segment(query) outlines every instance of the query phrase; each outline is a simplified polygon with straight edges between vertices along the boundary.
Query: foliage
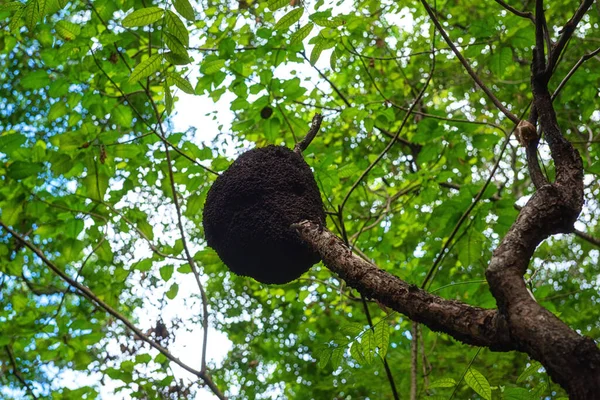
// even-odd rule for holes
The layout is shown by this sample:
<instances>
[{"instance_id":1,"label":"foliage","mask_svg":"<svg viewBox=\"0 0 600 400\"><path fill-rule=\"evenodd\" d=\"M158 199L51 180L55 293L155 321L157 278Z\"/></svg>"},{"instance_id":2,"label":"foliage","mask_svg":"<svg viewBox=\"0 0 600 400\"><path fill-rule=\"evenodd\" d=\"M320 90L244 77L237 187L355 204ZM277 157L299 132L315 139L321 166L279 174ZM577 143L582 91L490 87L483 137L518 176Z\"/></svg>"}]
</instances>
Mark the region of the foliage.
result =
<instances>
[{"instance_id":1,"label":"foliage","mask_svg":"<svg viewBox=\"0 0 600 400\"><path fill-rule=\"evenodd\" d=\"M204 246L201 212L209 186L236 154L251 146L293 145L305 134L316 111L326 116L321 131L303 156L313 169L330 217L327 225L382 268L418 286L432 270L428 288L441 296L484 307L495 307L483 274L493 250L518 215L514 204L522 204L534 190L527 173L525 154L514 138L503 146L513 127L475 84L434 29L424 9L415 2L370 0L351 2L257 0L188 2L27 0L0 3L0 220L36 247L65 274L89 288L97 298L134 322L153 327L144 333L165 348L173 346L175 327L198 328L208 314L198 311L203 298L195 295L174 321L148 320L138 311L149 302L161 307L186 294L179 290L180 279L192 279L197 266L207 295L211 326L226 334L233 345L225 360L210 362L207 370L217 386L231 398L393 398L382 360L386 359L399 394L410 392L411 342L418 338L418 396L425 397L532 399L566 396L538 365L521 354L472 349L424 327L415 338L409 320L369 300L371 330L359 295L320 264L287 286L268 286L230 274L212 250ZM55 275L43 260L3 227L0 231L0 378L4 398L98 399L103 382L114 382L116 395L140 398L192 398L204 380L186 375L102 308ZM598 216L600 156L597 138L600 69L597 56L584 60L554 102L562 129L582 154L586 176L586 206L576 227L588 236L556 236L539 247L531 264L530 285L536 299L572 327L596 340L600 339ZM487 86L517 115L525 114L531 103L529 62L534 41L533 24L496 3L469 1L436 2L437 12L446 30ZM222 122L209 143L199 139L204 117L223 122L226 111L190 117L197 128L179 132L171 122L181 93L204 96L227 106L234 117L231 125ZM558 65L551 86L554 90L582 56L597 49L600 12L588 12ZM572 1L547 1L547 15L553 40L576 8ZM92 384L68 384L53 377L70 372L102 379ZM539 148L549 176L554 174L544 141ZM511 2L514 7L531 11L530 2ZM274 111L268 119L260 115L266 106Z\"/></svg>"}]
</instances>

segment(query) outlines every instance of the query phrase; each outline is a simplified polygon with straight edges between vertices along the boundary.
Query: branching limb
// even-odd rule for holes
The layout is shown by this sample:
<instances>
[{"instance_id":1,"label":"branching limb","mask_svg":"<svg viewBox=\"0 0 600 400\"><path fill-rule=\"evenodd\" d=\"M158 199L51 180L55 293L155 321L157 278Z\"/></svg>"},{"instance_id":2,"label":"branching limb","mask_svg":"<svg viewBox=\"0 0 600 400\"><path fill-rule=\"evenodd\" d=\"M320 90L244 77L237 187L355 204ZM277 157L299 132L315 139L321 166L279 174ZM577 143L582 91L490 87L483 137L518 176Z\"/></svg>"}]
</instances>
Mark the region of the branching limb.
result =
<instances>
[{"instance_id":1,"label":"branching limb","mask_svg":"<svg viewBox=\"0 0 600 400\"><path fill-rule=\"evenodd\" d=\"M318 133L323 119L323 116L320 114L315 114L312 120L311 127L306 135L301 141L296 144L294 148L294 152L301 154L307 148Z\"/></svg>"},{"instance_id":2,"label":"branching limb","mask_svg":"<svg viewBox=\"0 0 600 400\"><path fill-rule=\"evenodd\" d=\"M305 241L320 254L325 265L366 297L375 299L384 305L407 316L414 321L423 323L433 330L447 333L456 339L467 344L489 347L495 350L504 351L514 350L505 324L495 310L474 307L458 301L449 300L433 295L382 270L373 264L352 253L348 246L326 228L309 221L302 221L294 226Z\"/></svg>"},{"instance_id":3,"label":"branching limb","mask_svg":"<svg viewBox=\"0 0 600 400\"><path fill-rule=\"evenodd\" d=\"M202 380L219 399L226 400L226 398L205 371L198 371L183 362L172 354L165 348L147 336L128 319L98 297L88 288L70 277L60 268L47 258L43 252L12 229L0 220L0 226L22 243L41 259L41 260L51 271L93 303L121 322L140 339L161 353L168 359Z\"/></svg>"}]
</instances>

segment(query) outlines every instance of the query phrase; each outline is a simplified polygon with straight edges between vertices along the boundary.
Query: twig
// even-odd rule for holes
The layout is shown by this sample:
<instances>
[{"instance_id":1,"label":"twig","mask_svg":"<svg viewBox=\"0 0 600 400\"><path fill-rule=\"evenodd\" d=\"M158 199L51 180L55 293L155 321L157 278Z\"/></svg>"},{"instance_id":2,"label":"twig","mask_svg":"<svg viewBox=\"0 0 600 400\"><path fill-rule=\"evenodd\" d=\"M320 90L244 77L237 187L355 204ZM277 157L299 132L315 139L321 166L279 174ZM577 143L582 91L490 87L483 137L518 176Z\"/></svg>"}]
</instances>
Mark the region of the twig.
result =
<instances>
[{"instance_id":1,"label":"twig","mask_svg":"<svg viewBox=\"0 0 600 400\"><path fill-rule=\"evenodd\" d=\"M316 66L311 64L312 66L323 79L327 81L332 88L341 99L346 105L348 107L352 107L351 103L348 101L346 97L336 85L317 67ZM304 59L310 63L309 59L304 52L299 53L301 54Z\"/></svg>"},{"instance_id":2,"label":"twig","mask_svg":"<svg viewBox=\"0 0 600 400\"><path fill-rule=\"evenodd\" d=\"M410 375L411 376L410 383L410 400L416 400L418 387L417 381L418 361L418 352L419 348L418 337L418 323L412 321L411 326L411 352Z\"/></svg>"},{"instance_id":3,"label":"twig","mask_svg":"<svg viewBox=\"0 0 600 400\"><path fill-rule=\"evenodd\" d=\"M595 0L583 0L571 19L566 23L562 29L562 32L557 42L549 53L548 64L545 73L547 80L549 80L561 54L570 38L571 38L577 26L587 11L591 6Z\"/></svg>"},{"instance_id":4,"label":"twig","mask_svg":"<svg viewBox=\"0 0 600 400\"><path fill-rule=\"evenodd\" d=\"M501 0L495 0L495 1L507 10L516 15L521 17L526 18L534 22L533 14L530 12L520 11Z\"/></svg>"},{"instance_id":5,"label":"twig","mask_svg":"<svg viewBox=\"0 0 600 400\"><path fill-rule=\"evenodd\" d=\"M301 141L296 144L294 148L294 152L301 154L307 148L318 133L323 119L322 115L317 113L313 118L310 129L306 135Z\"/></svg>"},{"instance_id":6,"label":"twig","mask_svg":"<svg viewBox=\"0 0 600 400\"><path fill-rule=\"evenodd\" d=\"M413 110L421 100L432 78L435 67L435 58L433 56L431 68L426 81L420 92L409 108L404 117L402 122L395 135L385 148L360 176L354 183L343 200L339 208L341 211L352 193L360 183L398 140L403 129L408 119L412 114Z\"/></svg>"},{"instance_id":7,"label":"twig","mask_svg":"<svg viewBox=\"0 0 600 400\"><path fill-rule=\"evenodd\" d=\"M581 65L586 61L600 53L600 48L595 50L582 56L563 79L558 86L552 95L551 99L554 100L569 80L574 74Z\"/></svg>"},{"instance_id":8,"label":"twig","mask_svg":"<svg viewBox=\"0 0 600 400\"><path fill-rule=\"evenodd\" d=\"M437 270L439 265L447 253L446 251L462 225L483 196L484 193L491 182L500 163L505 150L508 146L510 139L506 138L497 160L492 169L486 181L470 205L461 216L451 233L444 243L442 248L438 254L421 285L421 288L426 289L431 281L433 280L434 275Z\"/></svg>"},{"instance_id":9,"label":"twig","mask_svg":"<svg viewBox=\"0 0 600 400\"><path fill-rule=\"evenodd\" d=\"M450 38L442 26L432 9L429 5L426 0L420 0L430 17L432 21L448 45L463 65L465 69L478 86L483 90L488 97L505 116L510 119L514 123L518 125L519 121L518 117L511 112L501 103L487 86L483 82L471 67L466 59L462 55Z\"/></svg>"},{"instance_id":10,"label":"twig","mask_svg":"<svg viewBox=\"0 0 600 400\"><path fill-rule=\"evenodd\" d=\"M111 83L121 94L121 95L127 99L129 105L139 119L155 134L165 143L166 142L172 149L185 158L207 171L215 175L219 175L217 172L195 160L195 159L186 154L180 149L178 147L171 143L162 135L146 120L129 99L127 94L122 90L112 78L111 76L106 73L97 59L96 59L94 51L90 47L90 51L94 60L96 64L100 70Z\"/></svg>"},{"instance_id":11,"label":"twig","mask_svg":"<svg viewBox=\"0 0 600 400\"><path fill-rule=\"evenodd\" d=\"M0 225L15 238L20 241L42 260L42 262L48 266L52 272L95 304L120 321L139 338L163 354L166 358L175 363L185 370L191 373L204 381L204 382L219 399L226 400L226 398L212 380L210 376L205 372L196 370L184 363L173 355L165 348L158 343L151 339L124 316L117 311L94 294L90 289L71 278L60 268L47 258L43 252L31 243L27 241L15 231L0 220Z\"/></svg>"},{"instance_id":12,"label":"twig","mask_svg":"<svg viewBox=\"0 0 600 400\"><path fill-rule=\"evenodd\" d=\"M188 247L185 235L185 231L183 226L181 210L178 199L172 167L172 162L167 144L165 142L164 147L167 160L169 177L173 200L176 209L177 217L177 222L180 232L183 246L186 257L197 283L201 296L203 312L203 340L201 366L201 372L206 372L206 357L208 328L208 300L202 283L200 277L198 269Z\"/></svg>"},{"instance_id":13,"label":"twig","mask_svg":"<svg viewBox=\"0 0 600 400\"><path fill-rule=\"evenodd\" d=\"M11 365L13 370L13 375L22 383L26 390L34 399L38 399L38 397L33 391L32 387L26 381L21 374L18 368L14 355L10 346L6 344L5 349L7 354Z\"/></svg>"}]
</instances>

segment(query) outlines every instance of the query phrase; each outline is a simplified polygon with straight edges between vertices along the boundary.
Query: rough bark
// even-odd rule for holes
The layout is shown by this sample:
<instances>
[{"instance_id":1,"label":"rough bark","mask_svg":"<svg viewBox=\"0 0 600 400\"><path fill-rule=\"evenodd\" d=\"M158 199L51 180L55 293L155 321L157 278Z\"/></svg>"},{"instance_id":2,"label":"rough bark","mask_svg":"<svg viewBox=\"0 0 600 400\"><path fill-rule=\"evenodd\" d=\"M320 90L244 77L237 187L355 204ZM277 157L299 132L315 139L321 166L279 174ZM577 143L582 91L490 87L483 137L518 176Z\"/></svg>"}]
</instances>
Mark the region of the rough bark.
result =
<instances>
[{"instance_id":1,"label":"rough bark","mask_svg":"<svg viewBox=\"0 0 600 400\"><path fill-rule=\"evenodd\" d=\"M426 324L431 330L448 333L456 339L464 343L477 346L483 346L502 351L514 350L515 348L510 339L505 321L495 310L474 307L458 301L447 300L427 292L414 285L408 283L356 255L336 236L325 228L308 220L294 225L304 240L308 243L320 254L325 265L366 297L376 299L381 303L407 316L414 321Z\"/></svg>"},{"instance_id":2,"label":"rough bark","mask_svg":"<svg viewBox=\"0 0 600 400\"><path fill-rule=\"evenodd\" d=\"M560 130L548 85L561 54L579 22L594 0L583 0L571 19L566 23L557 42L548 44L548 57L544 53L546 24L543 0L536 0L536 46L533 57L531 82L534 101L529 122L539 127L549 145L556 168L556 181L550 184L541 172L536 155L539 137L525 143L530 174L537 191L523 208L514 224L493 253L486 274L490 289L497 302L498 310L477 308L457 301L446 300L405 282L357 256L339 239L325 228L305 220L294 225L301 237L320 254L325 265L365 296L372 298L433 330L443 332L466 344L486 347L496 351L522 351L541 362L551 377L566 390L572 400L600 400L600 350L593 340L579 334L535 301L529 294L523 276L538 245L549 236L559 233L570 233L574 231L573 225L583 207L583 168L580 156ZM435 24L437 19L430 13Z\"/></svg>"}]
</instances>

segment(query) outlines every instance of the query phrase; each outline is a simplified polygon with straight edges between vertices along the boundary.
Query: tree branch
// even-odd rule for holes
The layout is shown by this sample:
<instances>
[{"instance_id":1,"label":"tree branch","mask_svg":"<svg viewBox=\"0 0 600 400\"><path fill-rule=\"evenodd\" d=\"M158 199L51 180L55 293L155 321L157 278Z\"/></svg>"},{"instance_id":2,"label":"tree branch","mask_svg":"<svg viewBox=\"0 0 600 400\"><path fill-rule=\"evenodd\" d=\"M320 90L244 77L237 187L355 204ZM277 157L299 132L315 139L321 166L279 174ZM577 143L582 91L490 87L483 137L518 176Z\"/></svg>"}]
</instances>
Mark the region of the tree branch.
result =
<instances>
[{"instance_id":1,"label":"tree branch","mask_svg":"<svg viewBox=\"0 0 600 400\"><path fill-rule=\"evenodd\" d=\"M219 399L223 400L227 399L221 392L206 372L196 370L184 363L173 355L165 348L150 338L125 317L109 305L96 296L90 289L71 278L61 269L46 257L44 253L0 220L0 226L12 235L16 239L20 241L42 260L51 271L88 299L93 303L104 310L122 323L139 338L163 354L166 358L175 363L185 370L191 373L201 379Z\"/></svg>"},{"instance_id":2,"label":"tree branch","mask_svg":"<svg viewBox=\"0 0 600 400\"><path fill-rule=\"evenodd\" d=\"M458 301L449 300L433 295L386 272L356 255L336 236L326 228L309 221L303 221L292 226L298 230L301 237L316 251L320 254L325 265L347 282L351 286L367 297L376 299L384 305L407 316L412 320L426 325L433 330L446 333L464 343L476 346L483 346L500 351L507 351L515 349L510 340L506 325L495 310L474 307Z\"/></svg>"},{"instance_id":3,"label":"tree branch","mask_svg":"<svg viewBox=\"0 0 600 400\"><path fill-rule=\"evenodd\" d=\"M501 0L495 0L497 3L510 12L516 15L521 17L526 18L534 22L533 14L530 12L520 11Z\"/></svg>"},{"instance_id":4,"label":"tree branch","mask_svg":"<svg viewBox=\"0 0 600 400\"><path fill-rule=\"evenodd\" d=\"M501 112L514 123L518 124L520 120L501 103L487 86L483 82L471 67L466 59L462 55L450 38L442 26L438 19L426 0L420 0L430 17L432 21L448 45L463 65L465 69L478 86L483 90L488 97Z\"/></svg>"},{"instance_id":5,"label":"tree branch","mask_svg":"<svg viewBox=\"0 0 600 400\"><path fill-rule=\"evenodd\" d=\"M549 80L560 57L560 56L566 45L572 36L577 26L594 1L595 0L583 0L571 19L563 26L560 37L554 46L549 52L548 63L547 67L545 71L548 80Z\"/></svg>"},{"instance_id":6,"label":"tree branch","mask_svg":"<svg viewBox=\"0 0 600 400\"><path fill-rule=\"evenodd\" d=\"M600 53L600 48L597 49L582 56L577 62L563 79L558 86L554 92L551 97L553 102L556 98L569 80L583 63L588 60Z\"/></svg>"},{"instance_id":7,"label":"tree branch","mask_svg":"<svg viewBox=\"0 0 600 400\"><path fill-rule=\"evenodd\" d=\"M34 393L32 388L30 384L24 379L17 365L16 360L12 351L12 348L8 345L6 345L5 348L7 354L13 371L13 374L25 388L28 393L35 399L38 399L38 396Z\"/></svg>"},{"instance_id":8,"label":"tree branch","mask_svg":"<svg viewBox=\"0 0 600 400\"><path fill-rule=\"evenodd\" d=\"M295 145L294 152L301 154L307 148L318 133L322 122L323 118L321 114L315 114L312 120L311 126L308 132L304 138L299 142Z\"/></svg>"}]
</instances>

